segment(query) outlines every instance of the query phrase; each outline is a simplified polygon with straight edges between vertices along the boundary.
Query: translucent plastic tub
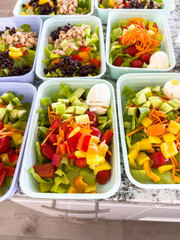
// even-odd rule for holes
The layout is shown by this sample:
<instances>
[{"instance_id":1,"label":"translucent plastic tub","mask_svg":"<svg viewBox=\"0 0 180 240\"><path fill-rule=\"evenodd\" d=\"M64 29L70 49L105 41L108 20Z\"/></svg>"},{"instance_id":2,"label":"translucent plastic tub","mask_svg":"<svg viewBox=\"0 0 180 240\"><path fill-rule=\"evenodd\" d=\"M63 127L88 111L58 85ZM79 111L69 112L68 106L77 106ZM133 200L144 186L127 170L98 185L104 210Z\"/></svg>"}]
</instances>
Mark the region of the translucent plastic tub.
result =
<instances>
[{"instance_id":1,"label":"translucent plastic tub","mask_svg":"<svg viewBox=\"0 0 180 240\"><path fill-rule=\"evenodd\" d=\"M22 4L25 4L29 2L31 0L18 0L14 8L13 12L14 16L22 16L21 13L21 8ZM44 21L49 18L55 18L58 16L56 15L35 15L38 16ZM93 14L94 10L94 0L90 0L91 2L91 9L89 13L87 14L85 14L85 16L89 16ZM72 15L62 15L63 17L66 16L71 18ZM73 15L77 17L78 19L79 15Z\"/></svg>"},{"instance_id":2,"label":"translucent plastic tub","mask_svg":"<svg viewBox=\"0 0 180 240\"><path fill-rule=\"evenodd\" d=\"M0 95L1 95L5 92L9 91L13 91L18 95L22 94L24 97L22 101L23 102L30 102L31 104L31 110L29 116L29 117L24 135L23 140L20 151L19 156L16 167L15 173L10 187L8 191L1 197L0 198L0 202L1 202L6 199L11 197L15 192L16 191L18 182L22 159L25 145L31 119L32 113L34 106L36 95L36 88L32 85L28 83L2 83L1 81L0 86Z\"/></svg>"},{"instance_id":3,"label":"translucent plastic tub","mask_svg":"<svg viewBox=\"0 0 180 240\"><path fill-rule=\"evenodd\" d=\"M39 50L38 57L36 67L36 75L44 81L49 80L49 78L45 78L43 70L45 66L42 61L46 58L45 53L44 47L48 45L48 38L51 32L56 29L60 26L63 26L69 23L73 25L82 24L80 23L89 24L93 29L97 26L99 26L99 35L100 41L99 39L100 45L100 55L101 61L100 74L95 76L89 77L83 77L83 79L94 78L99 78L104 74L106 70L105 55L104 44L104 40L102 26L100 19L98 17L90 16L78 16L80 17L73 16L70 18L66 16L57 16L56 18L52 18L45 21L43 27L40 45L41 45L40 52ZM61 79L59 78L52 78L55 79ZM76 80L76 78L73 79ZM70 78L65 78L68 79Z\"/></svg>"},{"instance_id":4,"label":"translucent plastic tub","mask_svg":"<svg viewBox=\"0 0 180 240\"><path fill-rule=\"evenodd\" d=\"M128 73L143 73L148 72L146 73L157 72L167 72L173 69L174 68L176 63L175 56L170 33L167 20L164 14L160 12L156 11L150 11L150 10L145 12L142 10L137 12L135 11L131 12L131 15L129 15L129 11L124 10L123 12L119 12L118 10L113 10L115 11L110 12L108 20L106 39L106 63L108 64L112 78L117 79L123 74ZM163 35L163 39L161 45L161 50L167 53L167 54L169 58L170 65L168 69L154 69L142 68L122 67L118 67L113 65L109 63L110 39L111 33L111 29L113 24L120 21L120 19L130 19L131 17L136 18L142 18L145 20L149 20L153 22L157 22L158 27L160 28L161 32Z\"/></svg>"},{"instance_id":5,"label":"translucent plastic tub","mask_svg":"<svg viewBox=\"0 0 180 240\"><path fill-rule=\"evenodd\" d=\"M128 178L133 184L141 188L148 189L178 189L180 188L180 184L146 184L140 183L133 178L130 172L130 169L128 159L127 148L126 144L124 127L123 118L123 113L125 109L126 105L126 101L124 97L121 95L123 90L125 86L128 86L134 90L138 91L148 86L155 86L160 85L161 87L168 81L172 79L175 79L180 80L180 74L178 73L151 73L147 74L126 74L120 77L117 82L117 94L118 108L119 120L120 134L123 153L123 158L125 167L125 171Z\"/></svg>"},{"instance_id":6,"label":"translucent plastic tub","mask_svg":"<svg viewBox=\"0 0 180 240\"><path fill-rule=\"evenodd\" d=\"M20 76L1 77L0 78L0 83L1 81L10 82L21 82L32 83L34 79L35 73L35 67L37 58L37 54L39 50L39 45L42 27L42 20L38 17L28 16L26 17L22 16L20 17L16 17L0 18L0 31L4 30L6 26L10 27L11 28L13 27L18 28L22 25L25 24L29 24L31 27L32 31L37 32L38 34L38 41L36 51L36 53L33 66L30 72L24 75Z\"/></svg>"},{"instance_id":7,"label":"translucent plastic tub","mask_svg":"<svg viewBox=\"0 0 180 240\"><path fill-rule=\"evenodd\" d=\"M104 9L99 7L99 0L95 0L95 8L96 8L98 12L98 16L101 20L103 24L107 24L108 16L109 12L113 11L115 10L110 8L108 9ZM172 10L173 11L175 8L175 4L174 0L163 0L164 5L163 9L158 9L159 12L163 12L168 17ZM137 12L142 10L139 9L127 9L125 10L129 12L129 15L130 17L132 12ZM118 11L121 13L123 13L125 9L119 9ZM144 12L148 11L147 9L143 9ZM157 9L156 10L154 9L149 10L152 11L156 11Z\"/></svg>"},{"instance_id":8,"label":"translucent plastic tub","mask_svg":"<svg viewBox=\"0 0 180 240\"><path fill-rule=\"evenodd\" d=\"M53 80L44 82L39 88L32 117L32 119L29 131L31 134L28 135L28 137L23 159L20 177L20 184L22 191L30 197L36 198L61 199L102 199L107 198L113 195L117 191L121 181L120 168L119 144L118 137L117 119L116 112L116 107L114 89L112 85L108 82L104 80L96 79L92 81L84 79L80 81L78 77L76 83L73 79L69 80ZM71 85L74 90L78 87L89 88L98 83L105 83L109 88L111 92L111 106L113 106L113 123L112 125L114 134L113 139L113 146L111 160L111 164L112 168L111 173L111 178L106 185L98 185L97 190L98 194L69 194L65 193L61 194L57 193L40 193L39 191L38 184L32 176L28 171L28 169L37 163L36 158L35 140L37 139L37 134L38 126L37 122L38 118L38 113L35 113L40 105L40 98L51 96L55 92L59 92L60 83L66 83Z\"/></svg>"}]
</instances>

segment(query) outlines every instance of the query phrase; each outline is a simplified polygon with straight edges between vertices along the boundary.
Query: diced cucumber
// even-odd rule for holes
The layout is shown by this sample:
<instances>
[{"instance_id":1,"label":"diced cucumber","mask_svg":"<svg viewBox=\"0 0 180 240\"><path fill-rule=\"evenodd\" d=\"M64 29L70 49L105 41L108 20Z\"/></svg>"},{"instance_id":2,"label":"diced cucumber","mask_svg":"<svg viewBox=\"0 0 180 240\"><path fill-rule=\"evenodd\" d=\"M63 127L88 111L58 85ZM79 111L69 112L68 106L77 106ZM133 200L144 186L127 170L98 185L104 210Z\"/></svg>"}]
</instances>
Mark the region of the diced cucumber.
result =
<instances>
[{"instance_id":1,"label":"diced cucumber","mask_svg":"<svg viewBox=\"0 0 180 240\"><path fill-rule=\"evenodd\" d=\"M180 107L180 101L177 99L172 100L168 101L168 103L173 109L174 110L178 110Z\"/></svg>"},{"instance_id":2,"label":"diced cucumber","mask_svg":"<svg viewBox=\"0 0 180 240\"><path fill-rule=\"evenodd\" d=\"M150 108L150 104L151 105L150 101L147 101L141 106L145 108Z\"/></svg>"},{"instance_id":3,"label":"diced cucumber","mask_svg":"<svg viewBox=\"0 0 180 240\"><path fill-rule=\"evenodd\" d=\"M166 115L168 120L170 121L171 120L175 120L176 118L176 117L173 111L170 112L166 114L168 115Z\"/></svg>"},{"instance_id":4,"label":"diced cucumber","mask_svg":"<svg viewBox=\"0 0 180 240\"><path fill-rule=\"evenodd\" d=\"M140 93L144 93L147 99L152 96L152 92L150 87L147 87L138 92L138 95Z\"/></svg>"},{"instance_id":5,"label":"diced cucumber","mask_svg":"<svg viewBox=\"0 0 180 240\"><path fill-rule=\"evenodd\" d=\"M82 115L83 114L86 112L86 109L82 107L78 106L76 106L75 113L76 114Z\"/></svg>"},{"instance_id":6,"label":"diced cucumber","mask_svg":"<svg viewBox=\"0 0 180 240\"><path fill-rule=\"evenodd\" d=\"M1 97L1 98L7 105L9 103L11 99L8 93L4 93Z\"/></svg>"},{"instance_id":7,"label":"diced cucumber","mask_svg":"<svg viewBox=\"0 0 180 240\"><path fill-rule=\"evenodd\" d=\"M57 104L56 107L56 114L65 114L66 112L66 105L64 104Z\"/></svg>"},{"instance_id":8,"label":"diced cucumber","mask_svg":"<svg viewBox=\"0 0 180 240\"><path fill-rule=\"evenodd\" d=\"M17 117L18 118L20 119L21 118L26 114L27 114L27 110L23 109L24 110L18 110ZM14 108L14 110L15 110L15 109Z\"/></svg>"},{"instance_id":9,"label":"diced cucumber","mask_svg":"<svg viewBox=\"0 0 180 240\"><path fill-rule=\"evenodd\" d=\"M76 123L80 123L89 122L89 119L88 114L84 114L84 115L77 116L75 117Z\"/></svg>"},{"instance_id":10,"label":"diced cucumber","mask_svg":"<svg viewBox=\"0 0 180 240\"><path fill-rule=\"evenodd\" d=\"M163 103L163 102L159 97L153 96L154 97L150 97L149 100L151 104L151 106L155 109L160 107Z\"/></svg>"},{"instance_id":11,"label":"diced cucumber","mask_svg":"<svg viewBox=\"0 0 180 240\"><path fill-rule=\"evenodd\" d=\"M137 107L131 107L129 108L128 109L128 114L129 116L136 115L137 109Z\"/></svg>"},{"instance_id":12,"label":"diced cucumber","mask_svg":"<svg viewBox=\"0 0 180 240\"><path fill-rule=\"evenodd\" d=\"M27 123L28 122L24 122L20 120L19 119L16 123L12 124L13 128L20 129L21 130L25 130Z\"/></svg>"},{"instance_id":13,"label":"diced cucumber","mask_svg":"<svg viewBox=\"0 0 180 240\"><path fill-rule=\"evenodd\" d=\"M70 48L68 48L65 53L65 56L67 56L71 55L74 50Z\"/></svg>"},{"instance_id":14,"label":"diced cucumber","mask_svg":"<svg viewBox=\"0 0 180 240\"><path fill-rule=\"evenodd\" d=\"M173 109L168 103L164 103L160 106L160 110L161 110L166 113L167 113L173 110Z\"/></svg>"},{"instance_id":15,"label":"diced cucumber","mask_svg":"<svg viewBox=\"0 0 180 240\"><path fill-rule=\"evenodd\" d=\"M51 102L52 102L50 97L45 97L40 99L40 103L45 106L50 106Z\"/></svg>"},{"instance_id":16,"label":"diced cucumber","mask_svg":"<svg viewBox=\"0 0 180 240\"><path fill-rule=\"evenodd\" d=\"M58 54L51 53L49 57L51 59L49 60L54 60L60 57L59 56Z\"/></svg>"},{"instance_id":17,"label":"diced cucumber","mask_svg":"<svg viewBox=\"0 0 180 240\"><path fill-rule=\"evenodd\" d=\"M29 15L34 15L34 12L33 11L30 7L26 10L26 14Z\"/></svg>"},{"instance_id":18,"label":"diced cucumber","mask_svg":"<svg viewBox=\"0 0 180 240\"><path fill-rule=\"evenodd\" d=\"M98 119L98 123L101 124L105 124L103 123L107 122L107 116L99 116Z\"/></svg>"},{"instance_id":19,"label":"diced cucumber","mask_svg":"<svg viewBox=\"0 0 180 240\"><path fill-rule=\"evenodd\" d=\"M4 114L3 123L6 124L7 124L9 120L8 113L6 112L5 116Z\"/></svg>"},{"instance_id":20,"label":"diced cucumber","mask_svg":"<svg viewBox=\"0 0 180 240\"><path fill-rule=\"evenodd\" d=\"M71 118L73 115L74 114L62 114L61 116L63 121L64 120Z\"/></svg>"},{"instance_id":21,"label":"diced cucumber","mask_svg":"<svg viewBox=\"0 0 180 240\"><path fill-rule=\"evenodd\" d=\"M69 106L66 110L66 114L71 113L75 113L76 107L77 106Z\"/></svg>"},{"instance_id":22,"label":"diced cucumber","mask_svg":"<svg viewBox=\"0 0 180 240\"><path fill-rule=\"evenodd\" d=\"M19 107L17 106L21 105L21 103L18 97L16 97L12 99L11 102L14 107Z\"/></svg>"},{"instance_id":23,"label":"diced cucumber","mask_svg":"<svg viewBox=\"0 0 180 240\"><path fill-rule=\"evenodd\" d=\"M101 131L104 132L104 128L109 128L112 124L112 120L108 120L107 122L103 123L103 124L98 126L97 128Z\"/></svg>"},{"instance_id":24,"label":"diced cucumber","mask_svg":"<svg viewBox=\"0 0 180 240\"><path fill-rule=\"evenodd\" d=\"M113 107L109 107L107 111L107 120L112 120L113 112Z\"/></svg>"},{"instance_id":25,"label":"diced cucumber","mask_svg":"<svg viewBox=\"0 0 180 240\"><path fill-rule=\"evenodd\" d=\"M10 102L7 106L6 108L8 112L9 111L10 111L14 109L14 105Z\"/></svg>"},{"instance_id":26,"label":"diced cucumber","mask_svg":"<svg viewBox=\"0 0 180 240\"><path fill-rule=\"evenodd\" d=\"M63 103L66 105L69 105L69 100L67 99L58 99L58 102Z\"/></svg>"},{"instance_id":27,"label":"diced cucumber","mask_svg":"<svg viewBox=\"0 0 180 240\"><path fill-rule=\"evenodd\" d=\"M85 89L81 87L79 87L79 89L78 87L74 93L79 99L83 94L85 91Z\"/></svg>"},{"instance_id":28,"label":"diced cucumber","mask_svg":"<svg viewBox=\"0 0 180 240\"><path fill-rule=\"evenodd\" d=\"M62 49L63 49L68 45L68 41L65 39L60 43L62 44L60 44Z\"/></svg>"},{"instance_id":29,"label":"diced cucumber","mask_svg":"<svg viewBox=\"0 0 180 240\"><path fill-rule=\"evenodd\" d=\"M0 121L2 121L6 113L7 109L5 108L0 108Z\"/></svg>"},{"instance_id":30,"label":"diced cucumber","mask_svg":"<svg viewBox=\"0 0 180 240\"><path fill-rule=\"evenodd\" d=\"M7 92L10 98L12 99L18 96L14 93L15 92L9 91Z\"/></svg>"},{"instance_id":31,"label":"diced cucumber","mask_svg":"<svg viewBox=\"0 0 180 240\"><path fill-rule=\"evenodd\" d=\"M82 103L78 106L85 108L86 110L87 111L89 107L88 106L87 104L83 103Z\"/></svg>"},{"instance_id":32,"label":"diced cucumber","mask_svg":"<svg viewBox=\"0 0 180 240\"><path fill-rule=\"evenodd\" d=\"M13 118L15 119L18 118L18 110L17 109L13 109L13 110L9 112L9 115Z\"/></svg>"},{"instance_id":33,"label":"diced cucumber","mask_svg":"<svg viewBox=\"0 0 180 240\"><path fill-rule=\"evenodd\" d=\"M72 103L76 100L78 100L78 97L73 93L74 94L70 94L68 97L69 101Z\"/></svg>"},{"instance_id":34,"label":"diced cucumber","mask_svg":"<svg viewBox=\"0 0 180 240\"><path fill-rule=\"evenodd\" d=\"M146 103L146 97L144 93L139 93L141 94L136 94L136 96L134 100L135 105L139 106L140 105L144 103L145 101Z\"/></svg>"},{"instance_id":35,"label":"diced cucumber","mask_svg":"<svg viewBox=\"0 0 180 240\"><path fill-rule=\"evenodd\" d=\"M152 92L159 92L161 88L160 86L156 86L152 88Z\"/></svg>"},{"instance_id":36,"label":"diced cucumber","mask_svg":"<svg viewBox=\"0 0 180 240\"><path fill-rule=\"evenodd\" d=\"M77 98L76 100L72 102L72 106L79 106L83 103L79 100Z\"/></svg>"}]
</instances>

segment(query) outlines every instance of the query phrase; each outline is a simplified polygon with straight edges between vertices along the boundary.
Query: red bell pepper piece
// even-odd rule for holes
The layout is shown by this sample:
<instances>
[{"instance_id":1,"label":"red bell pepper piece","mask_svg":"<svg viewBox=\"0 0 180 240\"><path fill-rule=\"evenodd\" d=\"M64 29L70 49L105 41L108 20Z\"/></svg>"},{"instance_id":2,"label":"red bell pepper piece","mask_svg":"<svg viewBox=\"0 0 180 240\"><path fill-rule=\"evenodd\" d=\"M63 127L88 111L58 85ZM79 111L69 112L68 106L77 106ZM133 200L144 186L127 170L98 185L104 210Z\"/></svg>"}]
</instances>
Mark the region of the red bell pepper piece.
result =
<instances>
[{"instance_id":1,"label":"red bell pepper piece","mask_svg":"<svg viewBox=\"0 0 180 240\"><path fill-rule=\"evenodd\" d=\"M93 58L92 60L92 64L96 67L99 68L101 65L101 60L100 62L97 58Z\"/></svg>"},{"instance_id":2,"label":"red bell pepper piece","mask_svg":"<svg viewBox=\"0 0 180 240\"><path fill-rule=\"evenodd\" d=\"M5 169L1 169L0 174L0 187L1 187L7 174L7 171Z\"/></svg>"},{"instance_id":3,"label":"red bell pepper piece","mask_svg":"<svg viewBox=\"0 0 180 240\"><path fill-rule=\"evenodd\" d=\"M89 144L91 137L89 134L83 134L79 140L78 143L77 148L80 152L81 151L87 152Z\"/></svg>"},{"instance_id":4,"label":"red bell pepper piece","mask_svg":"<svg viewBox=\"0 0 180 240\"><path fill-rule=\"evenodd\" d=\"M28 51L26 50L25 49L24 56L27 56L28 55Z\"/></svg>"},{"instance_id":5,"label":"red bell pepper piece","mask_svg":"<svg viewBox=\"0 0 180 240\"><path fill-rule=\"evenodd\" d=\"M91 50L91 47L81 47L79 50L79 52L87 52Z\"/></svg>"},{"instance_id":6,"label":"red bell pepper piece","mask_svg":"<svg viewBox=\"0 0 180 240\"><path fill-rule=\"evenodd\" d=\"M12 167L4 165L3 167L4 171L5 169L7 173L7 176L14 176L15 168L16 167Z\"/></svg>"},{"instance_id":7,"label":"red bell pepper piece","mask_svg":"<svg viewBox=\"0 0 180 240\"><path fill-rule=\"evenodd\" d=\"M56 167L59 167L60 166L60 162L61 156L57 154L53 154L52 160L52 164Z\"/></svg>"},{"instance_id":8,"label":"red bell pepper piece","mask_svg":"<svg viewBox=\"0 0 180 240\"><path fill-rule=\"evenodd\" d=\"M9 158L10 163L12 163L18 160L19 154L15 153L17 154L15 154Z\"/></svg>"},{"instance_id":9,"label":"red bell pepper piece","mask_svg":"<svg viewBox=\"0 0 180 240\"><path fill-rule=\"evenodd\" d=\"M3 167L3 164L4 163L0 162L0 172Z\"/></svg>"},{"instance_id":10,"label":"red bell pepper piece","mask_svg":"<svg viewBox=\"0 0 180 240\"><path fill-rule=\"evenodd\" d=\"M78 56L80 55L72 55L72 60L76 60L80 61L84 60L80 57Z\"/></svg>"},{"instance_id":11,"label":"red bell pepper piece","mask_svg":"<svg viewBox=\"0 0 180 240\"><path fill-rule=\"evenodd\" d=\"M69 149L71 153L75 151L79 140L82 135L80 132L78 132L70 138L67 136L69 136L71 132L67 135L66 139L68 144Z\"/></svg>"},{"instance_id":12,"label":"red bell pepper piece","mask_svg":"<svg viewBox=\"0 0 180 240\"><path fill-rule=\"evenodd\" d=\"M75 159L76 158L75 153L74 151L72 154L68 154L67 157L69 159Z\"/></svg>"},{"instance_id":13,"label":"red bell pepper piece","mask_svg":"<svg viewBox=\"0 0 180 240\"><path fill-rule=\"evenodd\" d=\"M86 158L75 158L75 161L74 162L78 167L83 168L87 166L87 163Z\"/></svg>"},{"instance_id":14,"label":"red bell pepper piece","mask_svg":"<svg viewBox=\"0 0 180 240\"><path fill-rule=\"evenodd\" d=\"M52 163L48 163L46 164L45 164L33 166L35 173L37 173L40 177L45 178L53 178L55 175L56 168Z\"/></svg>"},{"instance_id":15,"label":"red bell pepper piece","mask_svg":"<svg viewBox=\"0 0 180 240\"><path fill-rule=\"evenodd\" d=\"M153 159L153 163L151 167L153 168L157 168L166 164L169 162L169 159L166 159L163 155L161 151L160 151L153 153L150 155L149 156L152 161Z\"/></svg>"},{"instance_id":16,"label":"red bell pepper piece","mask_svg":"<svg viewBox=\"0 0 180 240\"><path fill-rule=\"evenodd\" d=\"M130 6L129 3L125 2L123 2L123 3L125 7L129 7Z\"/></svg>"},{"instance_id":17,"label":"red bell pepper piece","mask_svg":"<svg viewBox=\"0 0 180 240\"><path fill-rule=\"evenodd\" d=\"M95 136L99 138L101 140L103 136L103 133L97 128L93 126L91 126L90 129L92 130L91 135Z\"/></svg>"},{"instance_id":18,"label":"red bell pepper piece","mask_svg":"<svg viewBox=\"0 0 180 240\"><path fill-rule=\"evenodd\" d=\"M64 143L59 143L58 146L57 146L61 154L62 155L66 155L67 153L67 142L62 142Z\"/></svg>"},{"instance_id":19,"label":"red bell pepper piece","mask_svg":"<svg viewBox=\"0 0 180 240\"><path fill-rule=\"evenodd\" d=\"M106 132L105 132L101 141L101 142L105 141L106 144L109 145L110 141L111 140L113 136L113 132L110 130L106 130Z\"/></svg>"},{"instance_id":20,"label":"red bell pepper piece","mask_svg":"<svg viewBox=\"0 0 180 240\"><path fill-rule=\"evenodd\" d=\"M52 160L52 157L56 150L54 146L49 142L47 142L42 146L41 147L41 152L42 156L50 160Z\"/></svg>"},{"instance_id":21,"label":"red bell pepper piece","mask_svg":"<svg viewBox=\"0 0 180 240\"><path fill-rule=\"evenodd\" d=\"M23 47L23 45L21 44L16 44L16 47L19 48Z\"/></svg>"},{"instance_id":22,"label":"red bell pepper piece","mask_svg":"<svg viewBox=\"0 0 180 240\"><path fill-rule=\"evenodd\" d=\"M64 138L66 139L67 136L70 131L71 127L70 128L69 123L66 123L61 126L61 127L64 132Z\"/></svg>"},{"instance_id":23,"label":"red bell pepper piece","mask_svg":"<svg viewBox=\"0 0 180 240\"><path fill-rule=\"evenodd\" d=\"M1 120L0 123L0 130L4 128L4 124Z\"/></svg>"},{"instance_id":24,"label":"red bell pepper piece","mask_svg":"<svg viewBox=\"0 0 180 240\"><path fill-rule=\"evenodd\" d=\"M51 126L50 125L50 130L53 130L59 127L61 122L60 119L61 118L56 118L53 122Z\"/></svg>"}]
</instances>

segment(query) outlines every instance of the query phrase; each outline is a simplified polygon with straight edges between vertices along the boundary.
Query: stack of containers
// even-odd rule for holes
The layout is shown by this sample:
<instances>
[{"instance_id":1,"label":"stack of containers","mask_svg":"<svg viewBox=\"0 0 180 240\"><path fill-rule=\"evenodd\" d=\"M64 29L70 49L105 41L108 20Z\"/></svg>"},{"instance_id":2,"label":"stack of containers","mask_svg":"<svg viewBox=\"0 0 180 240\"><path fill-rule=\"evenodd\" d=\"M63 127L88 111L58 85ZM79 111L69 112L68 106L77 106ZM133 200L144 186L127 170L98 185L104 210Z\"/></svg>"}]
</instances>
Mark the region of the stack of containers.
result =
<instances>
[{"instance_id":1,"label":"stack of containers","mask_svg":"<svg viewBox=\"0 0 180 240\"><path fill-rule=\"evenodd\" d=\"M26 24L30 24L33 31L38 31L38 43L33 67L30 73L23 76L0 78L3 91L14 91L18 94L24 93L25 97L25 101L30 101L32 105L30 114L24 137L18 162L12 184L9 190L0 200L1 201L13 195L16 189L17 185L23 152L24 154L20 178L20 184L23 191L30 197L62 199L98 199L107 198L115 194L121 182L119 146L116 111L115 94L112 85L107 81L100 79L106 71L105 59L109 67L112 78L117 80L121 75L127 73L148 72L140 77L133 74L133 76L124 75L123 80L119 80L117 85L118 103L118 108L121 109L121 99L120 94L122 88L121 84L124 83L126 78L130 79L128 83L133 85L136 89L136 83L140 86L143 79L155 78L163 82L164 75L152 74L149 75L149 72L158 72L156 70L138 69L115 67L109 63L109 58L111 30L112 24L122 19L127 19L131 17L143 18L152 21L156 21L163 34L162 50L167 53L170 61L170 66L166 71L172 70L175 65L175 59L168 24L164 14L168 15L175 7L174 1L164 0L164 5L163 9L154 10L126 9L115 10L111 9L101 9L99 6L99 0L95 0L95 6L97 9L99 18L92 16L94 9L94 1L91 0L91 11L85 16L74 16L70 15L64 16L44 15L40 15L40 18L36 16L21 16L21 5L30 2L27 0L18 0L13 13L15 18L0 19L0 30L3 30L5 26L12 27L18 27L21 23ZM112 157L111 155L112 173L111 180L105 186L98 186L98 194L64 194L40 193L37 184L28 171L30 167L36 164L36 157L34 140L37 138L37 131L38 127L37 123L38 117L37 110L40 105L40 98L50 96L56 90L60 83L67 83L74 89L80 86L88 88L98 83L105 83L111 91L111 105L113 108L113 121L112 125L114 129ZM43 70L44 68L43 60L45 59L45 54L44 47L47 46L49 34L58 27L68 24L76 25L82 23L91 25L94 29L97 25L99 29L100 47L100 55L101 61L100 74L96 76L69 78L59 78L55 79L49 78L45 78ZM140 187L145 187L134 182L130 174L128 166L127 151L125 145L125 137L123 129L123 121L121 110L119 112L119 122L123 147L123 156L128 177L135 184ZM39 88L37 97L35 103L36 91L32 85L28 84L33 82L35 69L37 77L45 81ZM104 42L102 26L100 19L105 25L108 21L106 39L106 58L104 51ZM45 21L41 35L42 20ZM27 138L27 144L25 148L26 136ZM8 85L8 81L14 82ZM21 84L15 82L27 82ZM168 75L166 75L166 80L168 79ZM169 78L173 77L169 75ZM30 130L28 135L29 128Z\"/></svg>"}]
</instances>

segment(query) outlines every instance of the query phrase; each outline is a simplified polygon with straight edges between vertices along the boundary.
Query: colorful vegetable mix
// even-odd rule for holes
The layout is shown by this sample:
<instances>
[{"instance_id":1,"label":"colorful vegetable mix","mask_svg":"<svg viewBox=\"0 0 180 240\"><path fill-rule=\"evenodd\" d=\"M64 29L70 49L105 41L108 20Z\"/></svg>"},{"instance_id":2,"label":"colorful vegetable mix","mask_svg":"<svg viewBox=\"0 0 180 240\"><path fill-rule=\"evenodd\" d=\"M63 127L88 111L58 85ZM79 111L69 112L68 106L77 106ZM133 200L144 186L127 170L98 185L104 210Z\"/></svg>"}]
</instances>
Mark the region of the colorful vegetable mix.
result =
<instances>
[{"instance_id":1,"label":"colorful vegetable mix","mask_svg":"<svg viewBox=\"0 0 180 240\"><path fill-rule=\"evenodd\" d=\"M100 74L100 68L101 64L99 48L99 30L96 26L94 30L90 25L81 24L77 26L73 26L69 24L62 27L59 27L55 30L51 32L49 39L49 43L46 49L45 46L46 59L42 62L47 66L44 70L45 77L65 77L88 76L94 76Z\"/></svg>"},{"instance_id":2,"label":"colorful vegetable mix","mask_svg":"<svg viewBox=\"0 0 180 240\"><path fill-rule=\"evenodd\" d=\"M37 42L38 40L37 36L37 32L32 32L30 25L26 24L24 24L18 28L12 28L6 27L5 31L0 31L0 77L9 76L16 76L23 75L31 71L33 64L36 51Z\"/></svg>"},{"instance_id":3,"label":"colorful vegetable mix","mask_svg":"<svg viewBox=\"0 0 180 240\"><path fill-rule=\"evenodd\" d=\"M132 18L129 20L123 19L119 23L115 23L112 27L111 36L111 40L109 58L109 62L114 65L118 67L123 67L146 68L169 68L169 62L167 54L164 52L160 51L162 39L163 39L163 35L160 33L160 29L158 28L157 23L146 20L143 20L143 18ZM153 57L156 52L156 55L158 50L159 52L157 57ZM155 62L158 57L158 63Z\"/></svg>"},{"instance_id":4,"label":"colorful vegetable mix","mask_svg":"<svg viewBox=\"0 0 180 240\"><path fill-rule=\"evenodd\" d=\"M29 114L30 108L31 107L30 103L21 103L22 98L23 100L23 95L17 96L14 92L10 91L9 92L3 93L0 98L0 196L4 195L8 190L11 184L12 179L14 175L15 170L18 159L21 146Z\"/></svg>"},{"instance_id":5,"label":"colorful vegetable mix","mask_svg":"<svg viewBox=\"0 0 180 240\"><path fill-rule=\"evenodd\" d=\"M53 94L51 98L47 97L41 99L42 108L41 106L38 110L39 114L38 140L36 143L36 148L38 164L30 168L29 170L38 183L40 192L65 193L97 193L96 187L97 183L102 184L106 184L109 180L111 176L111 167L110 163L111 149L111 141L113 136L113 132L111 128L112 120L112 107L107 108L103 116L97 115L96 111L92 111L91 107L86 100L90 89L86 90L81 87L73 91L69 85L61 83L59 92ZM104 84L98 84L93 86L100 90L102 89Z\"/></svg>"},{"instance_id":6,"label":"colorful vegetable mix","mask_svg":"<svg viewBox=\"0 0 180 240\"><path fill-rule=\"evenodd\" d=\"M67 0L66 2L62 0L30 0L28 3L24 4L22 4L21 9L21 15L73 15L86 14L90 13L91 9L91 1L89 0Z\"/></svg>"},{"instance_id":7,"label":"colorful vegetable mix","mask_svg":"<svg viewBox=\"0 0 180 240\"><path fill-rule=\"evenodd\" d=\"M102 8L106 8L123 9L159 9L163 8L164 4L163 5L163 0L129 0L99 0L99 7Z\"/></svg>"},{"instance_id":8,"label":"colorful vegetable mix","mask_svg":"<svg viewBox=\"0 0 180 240\"><path fill-rule=\"evenodd\" d=\"M122 93L128 101L127 100L126 109L124 113L124 125L126 133L126 140L128 148L128 156L131 173L134 179L142 183L152 183L152 182L164 184L180 183L180 108L180 100L173 98L173 94L171 95L172 99L168 98L166 95L167 86L173 86L169 91L176 92L176 86L179 87L179 82L176 80L168 81L162 89L160 86L151 87L147 87L137 92L126 86ZM170 85L170 83L174 83L174 85Z\"/></svg>"}]
</instances>

